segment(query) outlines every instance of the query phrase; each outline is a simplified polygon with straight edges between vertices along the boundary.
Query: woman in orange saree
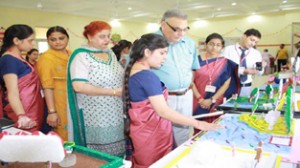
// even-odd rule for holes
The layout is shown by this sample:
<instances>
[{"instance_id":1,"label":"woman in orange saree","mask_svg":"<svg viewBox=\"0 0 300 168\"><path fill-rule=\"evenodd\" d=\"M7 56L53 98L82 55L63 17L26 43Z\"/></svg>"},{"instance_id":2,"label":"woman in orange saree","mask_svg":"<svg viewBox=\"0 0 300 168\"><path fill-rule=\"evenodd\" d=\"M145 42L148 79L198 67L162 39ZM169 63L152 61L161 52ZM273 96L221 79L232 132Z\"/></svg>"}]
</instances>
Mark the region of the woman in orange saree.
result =
<instances>
[{"instance_id":1,"label":"woman in orange saree","mask_svg":"<svg viewBox=\"0 0 300 168\"><path fill-rule=\"evenodd\" d=\"M48 29L47 34L47 38L50 49L41 55L37 63L36 68L39 74L41 82L45 96L46 103L48 108L47 122L50 126L54 128L53 130L61 136L64 140L68 140L67 119L67 102L66 79L67 65L69 57L72 51L66 49L69 40L69 36L66 30L62 27L58 26L55 26Z\"/></svg>"}]
</instances>

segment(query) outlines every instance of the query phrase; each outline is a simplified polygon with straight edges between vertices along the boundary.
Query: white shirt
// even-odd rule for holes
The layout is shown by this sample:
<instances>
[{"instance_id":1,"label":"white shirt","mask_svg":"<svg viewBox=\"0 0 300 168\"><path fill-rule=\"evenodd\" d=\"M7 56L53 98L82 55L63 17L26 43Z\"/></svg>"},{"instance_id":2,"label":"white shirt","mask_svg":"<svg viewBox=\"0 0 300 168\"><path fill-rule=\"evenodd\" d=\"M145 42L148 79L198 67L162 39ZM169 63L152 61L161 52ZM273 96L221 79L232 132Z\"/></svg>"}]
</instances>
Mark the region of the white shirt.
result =
<instances>
[{"instance_id":1,"label":"white shirt","mask_svg":"<svg viewBox=\"0 0 300 168\"><path fill-rule=\"evenodd\" d=\"M263 62L264 60L267 64L267 67L270 67L270 59L271 55L267 52L264 52L260 55L262 55Z\"/></svg>"},{"instance_id":2,"label":"white shirt","mask_svg":"<svg viewBox=\"0 0 300 168\"><path fill-rule=\"evenodd\" d=\"M227 58L240 65L241 59L241 54L242 52L240 48L238 47L241 47L237 42L237 44L228 46L226 47L225 48L222 55L223 55ZM262 62L262 57L259 51L253 48L250 48L245 51L245 55L247 69L250 68L255 68L256 66L256 62ZM253 81L252 76L251 74L248 74L247 80L241 84L250 83ZM240 67L239 65L239 70L238 71L239 75L242 75L244 71L245 67ZM264 68L262 68L262 70L257 74L263 74L264 70Z\"/></svg>"}]
</instances>

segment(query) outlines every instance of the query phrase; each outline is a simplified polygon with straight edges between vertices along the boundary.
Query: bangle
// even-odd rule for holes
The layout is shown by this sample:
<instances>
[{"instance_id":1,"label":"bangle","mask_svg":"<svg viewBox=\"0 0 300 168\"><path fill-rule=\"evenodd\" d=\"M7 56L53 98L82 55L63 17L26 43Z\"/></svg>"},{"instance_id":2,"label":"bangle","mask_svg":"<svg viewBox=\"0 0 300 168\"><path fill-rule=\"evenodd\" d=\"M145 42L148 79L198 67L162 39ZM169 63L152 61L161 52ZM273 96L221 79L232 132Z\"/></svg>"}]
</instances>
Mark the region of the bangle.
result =
<instances>
[{"instance_id":1,"label":"bangle","mask_svg":"<svg viewBox=\"0 0 300 168\"><path fill-rule=\"evenodd\" d=\"M56 110L50 110L49 109L48 114L52 114L56 113Z\"/></svg>"},{"instance_id":2,"label":"bangle","mask_svg":"<svg viewBox=\"0 0 300 168\"><path fill-rule=\"evenodd\" d=\"M116 93L116 90L114 88L113 90L113 94L115 97Z\"/></svg>"},{"instance_id":3,"label":"bangle","mask_svg":"<svg viewBox=\"0 0 300 168\"><path fill-rule=\"evenodd\" d=\"M210 99L211 99L212 103L216 103L216 98L215 100L212 96Z\"/></svg>"}]
</instances>

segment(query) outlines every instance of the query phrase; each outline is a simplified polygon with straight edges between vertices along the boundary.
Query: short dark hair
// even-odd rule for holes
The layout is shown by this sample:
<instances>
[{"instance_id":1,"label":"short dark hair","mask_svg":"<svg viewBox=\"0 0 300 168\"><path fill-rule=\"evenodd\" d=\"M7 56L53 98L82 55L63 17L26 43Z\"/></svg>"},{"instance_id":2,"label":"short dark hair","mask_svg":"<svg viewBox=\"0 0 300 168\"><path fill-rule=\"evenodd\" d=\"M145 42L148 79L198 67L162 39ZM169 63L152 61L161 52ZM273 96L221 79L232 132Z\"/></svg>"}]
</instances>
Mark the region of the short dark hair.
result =
<instances>
[{"instance_id":1,"label":"short dark hair","mask_svg":"<svg viewBox=\"0 0 300 168\"><path fill-rule=\"evenodd\" d=\"M119 61L121 56L121 53L124 48L128 48L130 49L132 45L132 44L131 42L124 39L122 40L121 40L117 43L119 44L117 44L111 48L116 56L117 56L117 60Z\"/></svg>"},{"instance_id":2,"label":"short dark hair","mask_svg":"<svg viewBox=\"0 0 300 168\"><path fill-rule=\"evenodd\" d=\"M223 38L220 34L216 33L213 33L208 36L207 37L205 41L205 43L207 43L213 39L217 39L221 40L222 45L225 46L225 42Z\"/></svg>"},{"instance_id":3,"label":"short dark hair","mask_svg":"<svg viewBox=\"0 0 300 168\"><path fill-rule=\"evenodd\" d=\"M69 38L69 36L65 28L64 28L60 26L52 26L54 27L50 27L47 32L46 35L48 39L50 35L55 32L59 32L65 35Z\"/></svg>"},{"instance_id":4,"label":"short dark hair","mask_svg":"<svg viewBox=\"0 0 300 168\"><path fill-rule=\"evenodd\" d=\"M261 36L261 33L256 29L252 28L247 30L243 33L247 36L251 36L252 35L258 37L260 40Z\"/></svg>"},{"instance_id":5,"label":"short dark hair","mask_svg":"<svg viewBox=\"0 0 300 168\"><path fill-rule=\"evenodd\" d=\"M25 57L28 62L29 60L29 55L36 51L37 52L39 51L35 48L31 49L31 50L27 52L26 57Z\"/></svg>"}]
</instances>

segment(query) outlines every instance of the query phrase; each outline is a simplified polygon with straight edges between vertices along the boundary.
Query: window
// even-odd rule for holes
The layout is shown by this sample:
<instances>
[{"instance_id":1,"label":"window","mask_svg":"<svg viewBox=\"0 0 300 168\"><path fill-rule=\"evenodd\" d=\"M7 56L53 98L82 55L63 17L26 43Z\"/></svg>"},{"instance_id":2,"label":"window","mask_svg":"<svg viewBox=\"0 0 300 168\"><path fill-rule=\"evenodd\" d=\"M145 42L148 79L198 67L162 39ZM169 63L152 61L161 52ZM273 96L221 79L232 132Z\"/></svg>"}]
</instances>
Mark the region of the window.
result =
<instances>
[{"instance_id":1,"label":"window","mask_svg":"<svg viewBox=\"0 0 300 168\"><path fill-rule=\"evenodd\" d=\"M37 48L39 51L39 53L42 53L48 50L49 47L48 46L46 35L46 33L48 29L49 28L41 27L35 27L36 42Z\"/></svg>"}]
</instances>

